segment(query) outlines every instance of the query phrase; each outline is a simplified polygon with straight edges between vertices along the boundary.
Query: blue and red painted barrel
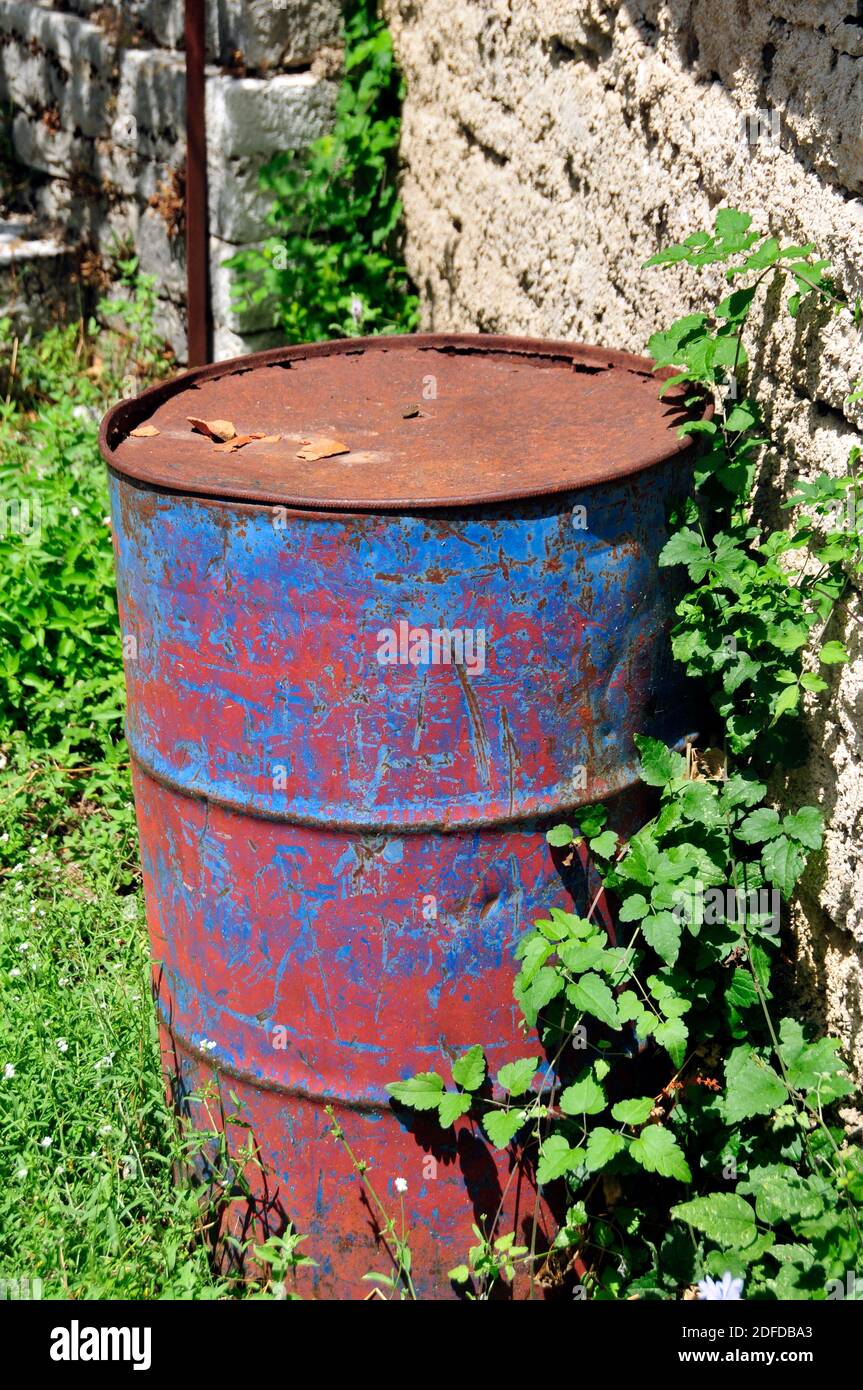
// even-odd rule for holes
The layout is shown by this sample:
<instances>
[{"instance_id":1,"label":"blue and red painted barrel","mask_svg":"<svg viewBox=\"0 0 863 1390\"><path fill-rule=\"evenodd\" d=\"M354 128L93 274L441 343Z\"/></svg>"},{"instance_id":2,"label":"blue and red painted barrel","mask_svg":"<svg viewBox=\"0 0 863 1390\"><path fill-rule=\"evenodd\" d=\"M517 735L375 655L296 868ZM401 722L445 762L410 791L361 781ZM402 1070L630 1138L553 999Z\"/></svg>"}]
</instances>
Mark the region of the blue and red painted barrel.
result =
<instances>
[{"instance_id":1,"label":"blue and red painted barrel","mask_svg":"<svg viewBox=\"0 0 863 1390\"><path fill-rule=\"evenodd\" d=\"M257 1155L230 1218L234 1231L258 1238L289 1221L307 1237L301 1290L323 1299L364 1297L363 1274L386 1267L363 1189L344 1148L329 1137L328 1105L393 1215L405 1206L420 1297L454 1297L445 1271L464 1260L476 1220L523 1235L538 1210L542 1238L553 1236L554 1214L537 1197L532 1169L493 1147L467 1116L451 1130L392 1104L385 1083L425 1070L448 1072L448 1060L480 1041L493 1069L531 1050L512 996L514 949L523 931L555 905L583 911L596 886L583 859L564 866L544 832L588 803L615 800L623 826L642 809L632 735L644 732L678 743L689 730L666 639L674 595L657 563L671 507L691 486L692 443L676 433L684 408L673 390L663 401L645 359L566 343L492 337L425 335L293 347L192 371L112 409L101 439L109 470L137 814L165 1067L175 1101L198 1126L223 1125L234 1153L251 1135ZM248 443L219 451L188 419L228 421ZM221 1102L193 1100L204 1089Z\"/></svg>"}]
</instances>

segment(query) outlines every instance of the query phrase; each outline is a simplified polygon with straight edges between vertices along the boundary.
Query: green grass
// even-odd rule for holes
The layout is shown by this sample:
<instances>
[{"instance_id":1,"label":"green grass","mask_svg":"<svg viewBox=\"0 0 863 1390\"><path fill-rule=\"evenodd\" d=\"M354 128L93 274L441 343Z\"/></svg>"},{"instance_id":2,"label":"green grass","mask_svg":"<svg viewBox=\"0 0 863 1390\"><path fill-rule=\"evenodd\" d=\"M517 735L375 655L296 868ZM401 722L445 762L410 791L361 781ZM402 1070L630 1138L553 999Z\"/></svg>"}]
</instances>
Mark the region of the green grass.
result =
<instances>
[{"instance_id":1,"label":"green grass","mask_svg":"<svg viewBox=\"0 0 863 1390\"><path fill-rule=\"evenodd\" d=\"M121 332L98 334L94 324L53 330L33 344L15 344L10 324L0 320L0 499L6 524L0 531L0 1282L41 1281L42 1298L129 1299L285 1296L281 1281L298 1258L294 1236L272 1243L257 1285L219 1277L208 1256L208 1234L219 1213L187 1175L189 1163L208 1135L179 1133L165 1095L150 984L127 753L122 732L124 693L105 475L97 444L99 419L113 399L163 374L171 365L151 329L153 282L139 281L129 264L130 299L121 312ZM40 523L16 529L22 497Z\"/></svg>"},{"instance_id":2,"label":"green grass","mask_svg":"<svg viewBox=\"0 0 863 1390\"><path fill-rule=\"evenodd\" d=\"M182 1160L181 1144L164 1098L154 1014L151 1008L145 932L138 895L118 896L108 880L70 881L68 864L45 839L7 876L0 897L0 972L2 976L0 1165L3 1171L0 1210L0 1276L41 1280L43 1298L141 1298L217 1296L224 1289L209 1268L196 1191L188 1184L174 1185L173 1164Z\"/></svg>"}]
</instances>

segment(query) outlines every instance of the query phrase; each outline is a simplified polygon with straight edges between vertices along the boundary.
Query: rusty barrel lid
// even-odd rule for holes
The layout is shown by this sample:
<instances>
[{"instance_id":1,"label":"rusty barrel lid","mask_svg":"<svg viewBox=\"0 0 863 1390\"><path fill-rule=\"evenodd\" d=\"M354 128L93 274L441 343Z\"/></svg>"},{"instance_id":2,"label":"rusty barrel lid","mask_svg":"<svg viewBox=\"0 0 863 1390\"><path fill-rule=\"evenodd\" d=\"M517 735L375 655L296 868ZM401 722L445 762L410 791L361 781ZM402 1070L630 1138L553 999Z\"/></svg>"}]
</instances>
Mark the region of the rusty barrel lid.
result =
<instances>
[{"instance_id":1,"label":"rusty barrel lid","mask_svg":"<svg viewBox=\"0 0 863 1390\"><path fill-rule=\"evenodd\" d=\"M103 455L113 471L148 487L214 498L319 510L392 511L471 506L553 494L610 481L647 469L693 446L676 429L687 416L680 387L658 398L663 373L654 373L649 358L566 342L485 335L428 334L351 339L286 347L189 371L116 405L104 419L100 442ZM231 422L239 436L262 435L233 450L221 449L190 425L188 417ZM337 444L345 451L314 459L299 457ZM147 424L154 432L134 438L131 431Z\"/></svg>"}]
</instances>

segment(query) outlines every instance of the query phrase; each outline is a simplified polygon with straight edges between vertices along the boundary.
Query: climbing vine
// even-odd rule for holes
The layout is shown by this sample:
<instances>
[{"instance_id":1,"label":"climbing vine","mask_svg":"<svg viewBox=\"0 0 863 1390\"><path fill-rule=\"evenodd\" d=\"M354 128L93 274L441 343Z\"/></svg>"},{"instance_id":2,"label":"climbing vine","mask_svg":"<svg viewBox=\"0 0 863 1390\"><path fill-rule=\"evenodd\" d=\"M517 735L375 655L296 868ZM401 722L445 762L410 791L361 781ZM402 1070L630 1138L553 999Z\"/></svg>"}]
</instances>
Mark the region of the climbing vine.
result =
<instances>
[{"instance_id":1,"label":"climbing vine","mask_svg":"<svg viewBox=\"0 0 863 1390\"><path fill-rule=\"evenodd\" d=\"M857 1204L863 1196L863 1153L847 1143L835 1106L853 1090L833 1038L811 1039L798 1018L777 1015L774 978L780 947L780 904L788 902L810 857L822 851L822 817L813 805L782 813L771 804L769 777L800 760L803 696L827 691L830 668L849 659L835 628L839 602L863 565L857 446L850 451L846 474L801 484L785 505L800 510L792 530L771 530L754 520L752 502L767 439L758 400L748 390L747 339L763 283L772 281L793 318L803 306L861 317L860 306L845 303L813 245L788 245L753 228L750 215L723 208L712 227L658 253L647 266L723 266L729 292L707 312L686 315L649 341L656 367L675 369L661 389L681 385L695 414L679 432L704 437L691 494L675 513L660 565L685 569L690 583L677 607L671 638L674 657L698 683L716 736L681 753L650 737L637 738L641 780L656 791L656 815L624 843L612 827L607 807L591 806L547 835L564 857L589 850L603 889L584 916L554 906L518 943L514 991L528 1035L542 1043L491 1076L480 1044L453 1063L450 1082L434 1070L389 1084L395 1104L434 1113L445 1128L465 1116L480 1125L492 1145L513 1150L512 1176L530 1168L541 1188L564 1195L565 1214L549 1251L534 1241L498 1262L508 1279L521 1267L526 1278L589 1298L679 1298L700 1283L702 1295L784 1299L854 1297L863 1259ZM485 1296L474 1256L450 1275L472 1298ZM499 1214L488 1213L480 1241L492 1250ZM598 913L610 903L615 929Z\"/></svg>"},{"instance_id":2,"label":"climbing vine","mask_svg":"<svg viewBox=\"0 0 863 1390\"><path fill-rule=\"evenodd\" d=\"M272 234L262 246L242 249L226 264L235 271L234 294L240 304L253 305L272 300L287 341L302 342L338 336L411 331L416 327L418 302L402 260L402 208L396 180L403 82L395 62L389 30L379 17L376 0L350 0L345 9L343 75L336 102L332 129L301 153L280 153L261 170L261 188L273 196L267 219Z\"/></svg>"}]
</instances>

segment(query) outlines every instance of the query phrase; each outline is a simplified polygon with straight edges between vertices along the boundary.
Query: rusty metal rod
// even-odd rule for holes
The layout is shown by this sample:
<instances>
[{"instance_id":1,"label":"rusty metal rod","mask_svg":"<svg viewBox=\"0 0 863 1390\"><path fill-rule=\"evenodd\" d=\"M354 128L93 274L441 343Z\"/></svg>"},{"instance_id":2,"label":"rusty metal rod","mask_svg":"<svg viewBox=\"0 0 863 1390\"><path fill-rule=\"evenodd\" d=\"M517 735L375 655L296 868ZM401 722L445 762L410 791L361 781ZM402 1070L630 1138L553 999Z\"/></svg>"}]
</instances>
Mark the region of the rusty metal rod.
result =
<instances>
[{"instance_id":1,"label":"rusty metal rod","mask_svg":"<svg viewBox=\"0 0 863 1390\"><path fill-rule=\"evenodd\" d=\"M186 254L187 276L187 349L189 367L203 365L210 361L209 280L209 254L205 101L205 0L185 0L184 28L186 64Z\"/></svg>"}]
</instances>

